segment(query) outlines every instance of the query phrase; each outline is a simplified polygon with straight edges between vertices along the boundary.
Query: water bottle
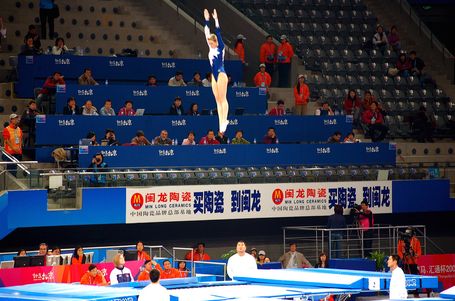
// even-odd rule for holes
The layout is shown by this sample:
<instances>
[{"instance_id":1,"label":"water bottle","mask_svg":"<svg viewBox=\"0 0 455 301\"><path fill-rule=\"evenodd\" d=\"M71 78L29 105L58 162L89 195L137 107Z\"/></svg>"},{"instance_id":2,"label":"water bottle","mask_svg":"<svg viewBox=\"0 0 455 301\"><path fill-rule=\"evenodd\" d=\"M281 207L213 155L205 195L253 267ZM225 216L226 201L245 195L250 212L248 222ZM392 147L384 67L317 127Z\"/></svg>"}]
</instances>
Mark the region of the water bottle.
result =
<instances>
[{"instance_id":1,"label":"water bottle","mask_svg":"<svg viewBox=\"0 0 455 301\"><path fill-rule=\"evenodd\" d=\"M276 138L276 144L279 144L279 140L280 139Z\"/></svg>"},{"instance_id":2,"label":"water bottle","mask_svg":"<svg viewBox=\"0 0 455 301\"><path fill-rule=\"evenodd\" d=\"M105 85L108 85L109 83L107 78L105 81Z\"/></svg>"},{"instance_id":3,"label":"water bottle","mask_svg":"<svg viewBox=\"0 0 455 301\"><path fill-rule=\"evenodd\" d=\"M230 144L230 139L228 137L227 142L227 144Z\"/></svg>"},{"instance_id":4,"label":"water bottle","mask_svg":"<svg viewBox=\"0 0 455 301\"><path fill-rule=\"evenodd\" d=\"M256 138L255 139L254 137L253 144L256 144L257 143Z\"/></svg>"}]
</instances>

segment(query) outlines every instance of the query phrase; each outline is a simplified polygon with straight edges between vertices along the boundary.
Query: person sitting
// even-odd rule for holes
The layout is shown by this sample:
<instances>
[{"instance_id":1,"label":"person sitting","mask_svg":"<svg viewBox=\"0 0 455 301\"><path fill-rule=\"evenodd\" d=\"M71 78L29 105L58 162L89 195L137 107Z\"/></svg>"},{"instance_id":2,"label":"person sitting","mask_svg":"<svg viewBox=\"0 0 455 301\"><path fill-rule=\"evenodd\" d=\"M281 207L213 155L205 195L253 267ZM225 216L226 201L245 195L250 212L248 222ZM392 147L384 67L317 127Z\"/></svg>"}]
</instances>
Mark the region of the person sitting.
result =
<instances>
[{"instance_id":1,"label":"person sitting","mask_svg":"<svg viewBox=\"0 0 455 301\"><path fill-rule=\"evenodd\" d=\"M94 79L92 75L92 71L90 68L86 68L85 67L84 72L78 79L78 84L81 85L98 85L98 84Z\"/></svg>"},{"instance_id":2,"label":"person sitting","mask_svg":"<svg viewBox=\"0 0 455 301\"><path fill-rule=\"evenodd\" d=\"M123 254L119 253L115 255L113 260L115 268L111 271L110 276L110 285L115 284L134 281L134 278L129 268L125 267L125 259Z\"/></svg>"},{"instance_id":3,"label":"person sitting","mask_svg":"<svg viewBox=\"0 0 455 301\"><path fill-rule=\"evenodd\" d=\"M166 145L168 146L173 144L173 141L168 137L168 133L166 130L162 130L160 133L160 135L156 137L155 138L153 142L154 145Z\"/></svg>"},{"instance_id":4,"label":"person sitting","mask_svg":"<svg viewBox=\"0 0 455 301\"><path fill-rule=\"evenodd\" d=\"M330 107L327 101L323 101L321 106L317 109L316 108L315 115L318 116L333 116L334 114L333 110Z\"/></svg>"},{"instance_id":5,"label":"person sitting","mask_svg":"<svg viewBox=\"0 0 455 301\"><path fill-rule=\"evenodd\" d=\"M69 50L67 46L66 46L63 38L60 37L56 39L55 44L52 48L52 52L50 52L54 55L62 55Z\"/></svg>"},{"instance_id":6,"label":"person sitting","mask_svg":"<svg viewBox=\"0 0 455 301\"><path fill-rule=\"evenodd\" d=\"M131 141L131 145L143 146L148 145L153 145L149 141L145 136L144 132L142 130L138 130L136 133L136 135Z\"/></svg>"},{"instance_id":7,"label":"person sitting","mask_svg":"<svg viewBox=\"0 0 455 301\"><path fill-rule=\"evenodd\" d=\"M415 115L412 120L412 127L416 135L417 141L421 143L426 143L424 141L433 142L434 120L432 120L431 115L427 113L425 106L421 105L418 111Z\"/></svg>"},{"instance_id":8,"label":"person sitting","mask_svg":"<svg viewBox=\"0 0 455 301\"><path fill-rule=\"evenodd\" d=\"M166 279L181 278L178 270L174 268L172 268L171 262L168 260L164 260L163 263L164 269L162 273L161 272L161 277L162 279Z\"/></svg>"},{"instance_id":9,"label":"person sitting","mask_svg":"<svg viewBox=\"0 0 455 301\"><path fill-rule=\"evenodd\" d=\"M137 259L138 261L143 260L149 260L151 259L149 254L144 250L144 245L142 241L138 241L136 244L137 255Z\"/></svg>"},{"instance_id":10,"label":"person sitting","mask_svg":"<svg viewBox=\"0 0 455 301\"><path fill-rule=\"evenodd\" d=\"M116 116L114 109L112 107L112 101L110 99L106 99L104 105L100 110L100 115L105 116Z\"/></svg>"},{"instance_id":11,"label":"person sitting","mask_svg":"<svg viewBox=\"0 0 455 301\"><path fill-rule=\"evenodd\" d=\"M285 107L284 102L283 100L278 100L277 103L276 107L272 108L268 113L268 115L273 116L281 116L286 115Z\"/></svg>"},{"instance_id":12,"label":"person sitting","mask_svg":"<svg viewBox=\"0 0 455 301\"><path fill-rule=\"evenodd\" d=\"M220 132L218 132L218 135L214 138L219 141L220 144L229 144L229 139L224 133Z\"/></svg>"},{"instance_id":13,"label":"person sitting","mask_svg":"<svg viewBox=\"0 0 455 301\"><path fill-rule=\"evenodd\" d=\"M343 143L356 143L360 142L359 140L355 138L355 136L354 132L349 132L351 133L348 133L346 137L344 139Z\"/></svg>"},{"instance_id":14,"label":"person sitting","mask_svg":"<svg viewBox=\"0 0 455 301\"><path fill-rule=\"evenodd\" d=\"M200 115L198 109L198 104L196 103L192 103L189 110L188 115L191 116L198 116Z\"/></svg>"},{"instance_id":15,"label":"person sitting","mask_svg":"<svg viewBox=\"0 0 455 301\"><path fill-rule=\"evenodd\" d=\"M138 299L138 301L148 301L152 300L169 301L170 299L170 295L166 288L165 288L159 284L160 276L161 275L160 271L156 269L152 269L149 274L150 276L151 283L141 290Z\"/></svg>"},{"instance_id":16,"label":"person sitting","mask_svg":"<svg viewBox=\"0 0 455 301\"><path fill-rule=\"evenodd\" d=\"M327 255L323 252L319 254L318 261L315 266L317 268L329 268Z\"/></svg>"},{"instance_id":17,"label":"person sitting","mask_svg":"<svg viewBox=\"0 0 455 301\"><path fill-rule=\"evenodd\" d=\"M161 272L163 272L163 270L159 264L155 261L150 259L146 259L144 263L144 269L139 275L137 281L148 281L150 278L150 272L154 269L156 269L160 271Z\"/></svg>"},{"instance_id":18,"label":"person sitting","mask_svg":"<svg viewBox=\"0 0 455 301\"><path fill-rule=\"evenodd\" d=\"M168 86L177 87L183 86L187 86L183 79L183 74L181 71L177 71L174 77L170 78L168 82Z\"/></svg>"},{"instance_id":19,"label":"person sitting","mask_svg":"<svg viewBox=\"0 0 455 301\"><path fill-rule=\"evenodd\" d=\"M16 257L17 256L27 256L27 253L25 249L20 249L17 253Z\"/></svg>"},{"instance_id":20,"label":"person sitting","mask_svg":"<svg viewBox=\"0 0 455 301\"><path fill-rule=\"evenodd\" d=\"M28 26L28 31L24 38L24 40L29 40L27 39L32 38L33 42L35 48L39 50L41 49L41 43L39 34L37 33L36 26L32 24Z\"/></svg>"},{"instance_id":21,"label":"person sitting","mask_svg":"<svg viewBox=\"0 0 455 301\"><path fill-rule=\"evenodd\" d=\"M253 79L253 81L256 87L260 87L265 88L268 90L271 84L272 80L271 75L267 72L266 71L266 65L263 63L262 62L259 66L259 72L257 72Z\"/></svg>"},{"instance_id":22,"label":"person sitting","mask_svg":"<svg viewBox=\"0 0 455 301\"><path fill-rule=\"evenodd\" d=\"M212 74L211 72L207 72L205 77L202 81L203 86L206 87L211 87L211 82Z\"/></svg>"},{"instance_id":23,"label":"person sitting","mask_svg":"<svg viewBox=\"0 0 455 301\"><path fill-rule=\"evenodd\" d=\"M71 263L72 265L77 264L85 264L87 259L85 253L84 255L83 249L81 246L77 246L74 250L71 260Z\"/></svg>"},{"instance_id":24,"label":"person sitting","mask_svg":"<svg viewBox=\"0 0 455 301\"><path fill-rule=\"evenodd\" d=\"M378 25L376 29L376 32L373 37L373 45L380 50L383 55L387 49L388 45L388 41L387 37L385 33L382 25Z\"/></svg>"},{"instance_id":25,"label":"person sitting","mask_svg":"<svg viewBox=\"0 0 455 301\"><path fill-rule=\"evenodd\" d=\"M382 115L378 108L377 102L373 101L371 104L370 109L364 112L362 118L362 122L367 128L368 133L373 142L381 141L387 136L388 128L384 124L383 116Z\"/></svg>"},{"instance_id":26,"label":"person sitting","mask_svg":"<svg viewBox=\"0 0 455 301\"><path fill-rule=\"evenodd\" d=\"M128 101L125 101L124 107L121 108L118 113L118 116L133 116L137 113L136 112L133 108L133 102L130 100L126 100Z\"/></svg>"},{"instance_id":27,"label":"person sitting","mask_svg":"<svg viewBox=\"0 0 455 301\"><path fill-rule=\"evenodd\" d=\"M412 50L409 54L410 63L411 67L410 71L412 75L417 77L420 79L423 73L423 70L425 66L425 64L423 60L421 58L417 57L417 55L416 51Z\"/></svg>"},{"instance_id":28,"label":"person sitting","mask_svg":"<svg viewBox=\"0 0 455 301\"><path fill-rule=\"evenodd\" d=\"M203 86L202 79L201 81L201 76L199 72L194 72L192 80L186 85L191 86L196 86L200 87Z\"/></svg>"},{"instance_id":29,"label":"person sitting","mask_svg":"<svg viewBox=\"0 0 455 301\"><path fill-rule=\"evenodd\" d=\"M34 43L33 38L30 37L24 40L24 45L21 46L21 50L19 54L19 55L23 55L28 56L38 55L42 53L41 50L36 48Z\"/></svg>"},{"instance_id":30,"label":"person sitting","mask_svg":"<svg viewBox=\"0 0 455 301\"><path fill-rule=\"evenodd\" d=\"M278 261L282 263L282 268L286 269L293 268L303 268L301 267L307 268L312 267L311 263L307 260L303 254L297 251L297 247L296 243L292 242L289 245L289 251L283 254L278 260Z\"/></svg>"},{"instance_id":31,"label":"person sitting","mask_svg":"<svg viewBox=\"0 0 455 301\"><path fill-rule=\"evenodd\" d=\"M372 102L377 100L375 98L369 90L366 90L364 93L364 97L362 103L362 107L363 111L369 110L370 107Z\"/></svg>"},{"instance_id":32,"label":"person sitting","mask_svg":"<svg viewBox=\"0 0 455 301\"><path fill-rule=\"evenodd\" d=\"M330 143L341 143L341 136L342 134L338 131L336 131L336 132L332 134L329 138L327 142Z\"/></svg>"},{"instance_id":33,"label":"person sitting","mask_svg":"<svg viewBox=\"0 0 455 301\"><path fill-rule=\"evenodd\" d=\"M42 88L37 98L37 102L45 113L51 114L55 113L56 94L58 85L65 85L65 81L63 75L59 72L54 72L53 75L48 77L44 83Z\"/></svg>"},{"instance_id":34,"label":"person sitting","mask_svg":"<svg viewBox=\"0 0 455 301\"><path fill-rule=\"evenodd\" d=\"M92 264L90 264L88 268L88 271L81 277L80 284L85 285L102 286L104 286L109 285L108 284L102 272L101 271L97 269L96 265Z\"/></svg>"},{"instance_id":35,"label":"person sitting","mask_svg":"<svg viewBox=\"0 0 455 301\"><path fill-rule=\"evenodd\" d=\"M354 120L358 120L362 103L355 90L351 89L348 93L344 101L343 106L344 111L346 115L354 115Z\"/></svg>"},{"instance_id":36,"label":"person sitting","mask_svg":"<svg viewBox=\"0 0 455 301\"><path fill-rule=\"evenodd\" d=\"M188 277L189 273L189 271L187 267L186 268L186 263L185 261L181 261L179 262L178 263L178 271L180 275L180 278L184 278Z\"/></svg>"},{"instance_id":37,"label":"person sitting","mask_svg":"<svg viewBox=\"0 0 455 301\"><path fill-rule=\"evenodd\" d=\"M182 100L181 98L177 96L174 100L172 105L169 111L169 115L176 115L180 116L185 114L184 111L184 109L182 105Z\"/></svg>"},{"instance_id":38,"label":"person sitting","mask_svg":"<svg viewBox=\"0 0 455 301\"><path fill-rule=\"evenodd\" d=\"M91 131L89 131L86 136L86 139L90 139L91 140L90 145L93 146L97 146L99 145L96 139L96 135L95 132Z\"/></svg>"},{"instance_id":39,"label":"person sitting","mask_svg":"<svg viewBox=\"0 0 455 301\"><path fill-rule=\"evenodd\" d=\"M241 130L237 130L235 134L235 137L232 139L231 144L250 144L250 142L246 140L243 136L243 131Z\"/></svg>"},{"instance_id":40,"label":"person sitting","mask_svg":"<svg viewBox=\"0 0 455 301\"><path fill-rule=\"evenodd\" d=\"M153 87L154 87L158 86L157 81L157 80L156 76L152 75L149 75L147 81L146 86Z\"/></svg>"},{"instance_id":41,"label":"person sitting","mask_svg":"<svg viewBox=\"0 0 455 301\"><path fill-rule=\"evenodd\" d=\"M19 127L21 128L23 133L24 139L24 145L31 146L33 146L35 141L35 134L36 116L40 114L42 114L37 110L37 106L36 101L33 100L29 101L28 106L24 111L20 119Z\"/></svg>"},{"instance_id":42,"label":"person sitting","mask_svg":"<svg viewBox=\"0 0 455 301\"><path fill-rule=\"evenodd\" d=\"M254 247L252 248L251 248L249 253L255 260L256 262L258 258L258 254L257 254L258 252L256 248Z\"/></svg>"},{"instance_id":43,"label":"person sitting","mask_svg":"<svg viewBox=\"0 0 455 301\"><path fill-rule=\"evenodd\" d=\"M63 115L80 115L81 113L81 111L79 107L76 102L76 100L74 97L70 97L67 101L67 105L64 107L63 111Z\"/></svg>"},{"instance_id":44,"label":"person sitting","mask_svg":"<svg viewBox=\"0 0 455 301\"><path fill-rule=\"evenodd\" d=\"M200 261L206 261L211 260L211 257L205 251L205 243L199 241L193 251L188 252L185 256L185 260Z\"/></svg>"},{"instance_id":45,"label":"person sitting","mask_svg":"<svg viewBox=\"0 0 455 301\"><path fill-rule=\"evenodd\" d=\"M397 75L404 77L408 77L410 76L410 72L412 67L411 63L409 59L405 53L400 53L398 60L396 64L396 68L398 69L398 73Z\"/></svg>"},{"instance_id":46,"label":"person sitting","mask_svg":"<svg viewBox=\"0 0 455 301\"><path fill-rule=\"evenodd\" d=\"M207 131L207 135L201 138L199 142L200 145L217 145L221 143L216 139L215 138L214 130L210 129Z\"/></svg>"},{"instance_id":47,"label":"person sitting","mask_svg":"<svg viewBox=\"0 0 455 301\"><path fill-rule=\"evenodd\" d=\"M104 163L104 157L102 153L98 153L93 156L91 164L88 167L93 174L90 177L90 182L93 186L98 187L105 186L106 182L106 176L105 171L106 173L108 165L105 161ZM99 172L101 174L95 174Z\"/></svg>"},{"instance_id":48,"label":"person sitting","mask_svg":"<svg viewBox=\"0 0 455 301\"><path fill-rule=\"evenodd\" d=\"M86 100L85 104L82 106L81 111L82 115L89 116L98 116L98 113L96 107L94 107L91 100Z\"/></svg>"},{"instance_id":49,"label":"person sitting","mask_svg":"<svg viewBox=\"0 0 455 301\"><path fill-rule=\"evenodd\" d=\"M270 263L270 259L267 257L266 256L266 252L264 250L260 250L258 253L257 263L258 265L262 265L266 263Z\"/></svg>"},{"instance_id":50,"label":"person sitting","mask_svg":"<svg viewBox=\"0 0 455 301\"><path fill-rule=\"evenodd\" d=\"M391 49L397 53L399 53L401 50L400 39L397 28L394 24L391 28L391 29L390 33L388 37L388 41L389 45L393 48Z\"/></svg>"},{"instance_id":51,"label":"person sitting","mask_svg":"<svg viewBox=\"0 0 455 301\"><path fill-rule=\"evenodd\" d=\"M263 141L264 144L278 144L278 139L274 128L273 127L269 127L266 135L264 136Z\"/></svg>"},{"instance_id":52,"label":"person sitting","mask_svg":"<svg viewBox=\"0 0 455 301\"><path fill-rule=\"evenodd\" d=\"M182 143L182 145L194 145L196 144L195 139L195 135L193 131L190 131L188 134L187 138L184 139Z\"/></svg>"},{"instance_id":53,"label":"person sitting","mask_svg":"<svg viewBox=\"0 0 455 301\"><path fill-rule=\"evenodd\" d=\"M106 145L109 146L119 146L120 144L120 143L116 138L115 133L113 129L106 129L105 132L105 136L103 140L103 142L106 141Z\"/></svg>"}]
</instances>

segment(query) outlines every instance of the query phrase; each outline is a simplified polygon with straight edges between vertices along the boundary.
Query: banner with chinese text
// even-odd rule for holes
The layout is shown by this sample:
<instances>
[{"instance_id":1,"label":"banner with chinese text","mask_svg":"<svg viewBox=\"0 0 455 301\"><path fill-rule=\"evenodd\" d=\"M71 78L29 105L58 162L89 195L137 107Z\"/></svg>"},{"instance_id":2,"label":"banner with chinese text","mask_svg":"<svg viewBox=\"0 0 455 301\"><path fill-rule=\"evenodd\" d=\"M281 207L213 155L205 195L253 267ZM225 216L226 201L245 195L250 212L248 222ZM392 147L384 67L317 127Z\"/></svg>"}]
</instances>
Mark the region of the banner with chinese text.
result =
<instances>
[{"instance_id":1,"label":"banner with chinese text","mask_svg":"<svg viewBox=\"0 0 455 301\"><path fill-rule=\"evenodd\" d=\"M327 216L333 214L333 206L340 203L347 213L355 205L364 200L368 201L372 210L375 214L392 213L392 181L371 181L369 182L331 182L309 183L291 183L224 185L165 186L141 188L126 188L126 223L139 223L208 220L287 217L314 216Z\"/></svg>"},{"instance_id":2,"label":"banner with chinese text","mask_svg":"<svg viewBox=\"0 0 455 301\"><path fill-rule=\"evenodd\" d=\"M433 255L424 255L420 257L418 262L419 270L422 275L433 276L438 276L438 280L443 284L444 289L447 289L455 285L455 254L437 254Z\"/></svg>"}]
</instances>

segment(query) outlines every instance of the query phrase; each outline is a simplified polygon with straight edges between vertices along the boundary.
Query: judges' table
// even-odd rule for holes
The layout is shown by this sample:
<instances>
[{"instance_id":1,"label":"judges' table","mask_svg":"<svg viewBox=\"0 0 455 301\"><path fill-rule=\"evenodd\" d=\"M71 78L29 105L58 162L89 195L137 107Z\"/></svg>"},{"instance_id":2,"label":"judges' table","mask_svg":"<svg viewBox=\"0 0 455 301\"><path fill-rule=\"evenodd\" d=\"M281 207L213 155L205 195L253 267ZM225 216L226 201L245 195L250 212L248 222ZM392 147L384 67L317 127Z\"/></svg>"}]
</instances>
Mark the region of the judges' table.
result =
<instances>
[{"instance_id":1,"label":"judges' table","mask_svg":"<svg viewBox=\"0 0 455 301\"><path fill-rule=\"evenodd\" d=\"M212 91L210 87L171 87L167 86L147 87L143 85L108 85L90 86L68 85L64 88L57 90L57 101L56 112L62 114L64 108L67 104L68 97L74 96L78 104L82 107L86 100L91 100L96 108L100 110L106 99L110 99L116 114L123 105L126 100L132 100L135 108L145 109L145 114L168 114L173 101L177 96L181 98L185 113L187 113L192 103L197 103L200 113L205 109L208 113L212 110L216 109L216 103ZM227 96L230 108L230 114L234 115L237 110L241 110L246 114L264 114L267 107L266 93L265 89L259 88L229 88Z\"/></svg>"},{"instance_id":2,"label":"judges' table","mask_svg":"<svg viewBox=\"0 0 455 301\"><path fill-rule=\"evenodd\" d=\"M104 85L106 79L111 84L119 83L126 84L145 84L149 75L155 75L159 81L166 82L175 75L176 71L182 71L186 81L190 80L194 72L198 71L203 76L211 70L208 59L180 59L148 58L122 57L92 56L86 56L64 55L60 56L46 55L41 55L37 56L18 56L18 71L19 81L16 87L16 93L21 97L33 97L33 88L42 86L45 79L55 71L60 71L65 77L66 84L76 83L77 78L82 74L85 68L91 68L94 78ZM227 60L225 63L225 68L234 82L242 81L243 75L242 65L240 60Z\"/></svg>"}]
</instances>

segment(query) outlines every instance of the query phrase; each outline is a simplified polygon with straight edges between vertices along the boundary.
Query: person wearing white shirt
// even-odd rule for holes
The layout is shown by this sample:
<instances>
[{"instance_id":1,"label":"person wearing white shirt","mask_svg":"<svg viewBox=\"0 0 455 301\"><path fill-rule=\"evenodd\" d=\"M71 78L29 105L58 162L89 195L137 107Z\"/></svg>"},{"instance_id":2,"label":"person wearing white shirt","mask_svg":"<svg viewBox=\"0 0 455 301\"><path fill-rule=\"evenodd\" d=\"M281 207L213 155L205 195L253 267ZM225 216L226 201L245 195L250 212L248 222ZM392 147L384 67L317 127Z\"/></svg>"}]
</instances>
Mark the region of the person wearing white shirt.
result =
<instances>
[{"instance_id":1,"label":"person wearing white shirt","mask_svg":"<svg viewBox=\"0 0 455 301\"><path fill-rule=\"evenodd\" d=\"M134 281L133 275L132 274L129 268L125 267L125 259L123 255L123 254L118 253L120 254L116 254L113 260L115 267L111 272L110 275L110 284L116 284L126 282L130 282Z\"/></svg>"},{"instance_id":2,"label":"person wearing white shirt","mask_svg":"<svg viewBox=\"0 0 455 301\"><path fill-rule=\"evenodd\" d=\"M170 299L170 295L166 288L160 285L159 281L160 277L160 272L156 269L152 269L150 272L150 277L151 283L141 290L140 294L139 295L138 301L158 300L161 301L169 301Z\"/></svg>"},{"instance_id":3,"label":"person wearing white shirt","mask_svg":"<svg viewBox=\"0 0 455 301\"><path fill-rule=\"evenodd\" d=\"M251 255L246 252L246 245L244 241L238 241L236 248L237 253L230 257L227 264L227 271L228 275L232 280L234 276L238 275L246 271L252 271L257 270L257 264L255 258Z\"/></svg>"},{"instance_id":4,"label":"person wearing white shirt","mask_svg":"<svg viewBox=\"0 0 455 301\"><path fill-rule=\"evenodd\" d=\"M402 300L407 299L408 293L407 295L406 282L405 275L403 271L398 265L399 255L390 255L387 264L391 271L392 275L390 282L389 293L389 300Z\"/></svg>"}]
</instances>

